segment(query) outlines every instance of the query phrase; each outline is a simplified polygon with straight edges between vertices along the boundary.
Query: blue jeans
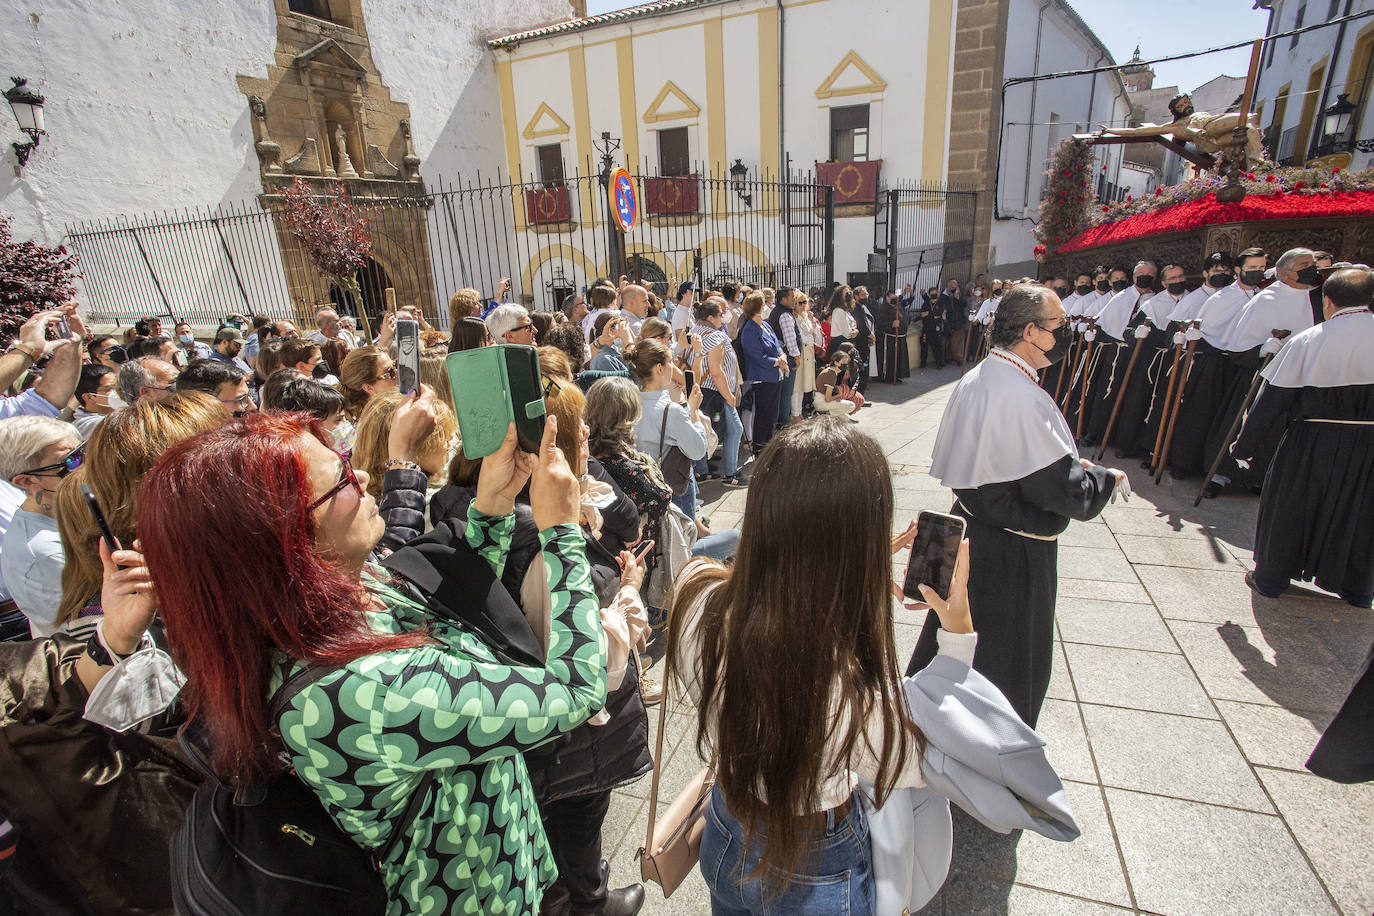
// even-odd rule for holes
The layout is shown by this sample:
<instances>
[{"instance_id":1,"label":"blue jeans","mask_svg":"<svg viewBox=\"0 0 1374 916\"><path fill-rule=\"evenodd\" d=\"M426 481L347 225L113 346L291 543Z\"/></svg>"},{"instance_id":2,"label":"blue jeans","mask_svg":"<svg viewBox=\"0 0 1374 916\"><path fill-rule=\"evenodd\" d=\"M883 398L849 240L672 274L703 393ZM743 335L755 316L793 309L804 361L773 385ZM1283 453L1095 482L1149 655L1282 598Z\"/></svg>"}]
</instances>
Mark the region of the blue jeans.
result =
<instances>
[{"instance_id":1,"label":"blue jeans","mask_svg":"<svg viewBox=\"0 0 1374 916\"><path fill-rule=\"evenodd\" d=\"M753 916L759 914L837 916L841 914L872 914L876 902L867 822L856 798L848 817L835 823L828 815L826 829L813 835L810 849L803 850L798 867L806 873L792 875L781 895L768 901L765 911L766 886L760 877L748 882L742 879L758 864L766 838L756 832L754 846L745 847L743 826L729 812L718 787L713 790L700 850L700 868L711 895L712 916Z\"/></svg>"},{"instance_id":2,"label":"blue jeans","mask_svg":"<svg viewBox=\"0 0 1374 916\"><path fill-rule=\"evenodd\" d=\"M683 494L672 499L672 503L678 507L688 518L693 520L697 519L698 489L694 476L689 475L687 487Z\"/></svg>"},{"instance_id":3,"label":"blue jeans","mask_svg":"<svg viewBox=\"0 0 1374 916\"><path fill-rule=\"evenodd\" d=\"M691 555L695 557L707 557L719 560L729 559L734 556L737 551L741 534L739 529L731 528L716 531L709 535L699 537L692 548Z\"/></svg>"},{"instance_id":4,"label":"blue jeans","mask_svg":"<svg viewBox=\"0 0 1374 916\"><path fill-rule=\"evenodd\" d=\"M796 380L797 358L788 357L789 373L781 382L779 408L777 414L777 425L786 425L790 422L792 413L792 398Z\"/></svg>"},{"instance_id":5,"label":"blue jeans","mask_svg":"<svg viewBox=\"0 0 1374 916\"><path fill-rule=\"evenodd\" d=\"M722 446L722 473L726 476L732 476L738 472L739 447L743 432L743 426L736 408L726 403L722 395L712 389L704 388L701 409L705 415L712 418L713 426ZM697 472L703 474L708 472L707 460L704 458L696 463Z\"/></svg>"}]
</instances>

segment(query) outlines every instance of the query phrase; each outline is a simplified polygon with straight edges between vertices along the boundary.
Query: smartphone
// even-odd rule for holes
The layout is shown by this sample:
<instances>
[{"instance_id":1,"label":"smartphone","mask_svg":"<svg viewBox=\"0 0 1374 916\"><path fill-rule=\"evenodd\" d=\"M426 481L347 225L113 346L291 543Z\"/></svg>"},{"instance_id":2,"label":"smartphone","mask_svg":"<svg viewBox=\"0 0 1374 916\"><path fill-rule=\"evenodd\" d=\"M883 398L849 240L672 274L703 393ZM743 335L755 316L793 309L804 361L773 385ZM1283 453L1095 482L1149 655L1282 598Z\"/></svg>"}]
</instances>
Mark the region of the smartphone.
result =
<instances>
[{"instance_id":1,"label":"smartphone","mask_svg":"<svg viewBox=\"0 0 1374 916\"><path fill-rule=\"evenodd\" d=\"M922 510L917 519L917 533L911 549L903 590L904 595L918 600L922 598L918 586L923 584L932 588L942 599L948 599L960 545L965 532L965 519L956 516Z\"/></svg>"},{"instance_id":2,"label":"smartphone","mask_svg":"<svg viewBox=\"0 0 1374 916\"><path fill-rule=\"evenodd\" d=\"M536 348L530 346L503 344L450 353L446 360L454 408L459 422L461 443L465 457L474 460L496 452L503 443L509 423L515 422L520 450L537 454L544 430L545 404Z\"/></svg>"},{"instance_id":3,"label":"smartphone","mask_svg":"<svg viewBox=\"0 0 1374 916\"><path fill-rule=\"evenodd\" d=\"M83 483L79 486L102 538L112 554L121 549L108 524L99 505L97 498L89 485Z\"/></svg>"},{"instance_id":4,"label":"smartphone","mask_svg":"<svg viewBox=\"0 0 1374 916\"><path fill-rule=\"evenodd\" d=\"M72 329L68 319L62 316L55 324L56 331L60 339L70 339L72 336Z\"/></svg>"},{"instance_id":5,"label":"smartphone","mask_svg":"<svg viewBox=\"0 0 1374 916\"><path fill-rule=\"evenodd\" d=\"M405 394L412 394L420 387L420 355L419 326L415 320L401 319L396 322L398 386L400 391Z\"/></svg>"}]
</instances>

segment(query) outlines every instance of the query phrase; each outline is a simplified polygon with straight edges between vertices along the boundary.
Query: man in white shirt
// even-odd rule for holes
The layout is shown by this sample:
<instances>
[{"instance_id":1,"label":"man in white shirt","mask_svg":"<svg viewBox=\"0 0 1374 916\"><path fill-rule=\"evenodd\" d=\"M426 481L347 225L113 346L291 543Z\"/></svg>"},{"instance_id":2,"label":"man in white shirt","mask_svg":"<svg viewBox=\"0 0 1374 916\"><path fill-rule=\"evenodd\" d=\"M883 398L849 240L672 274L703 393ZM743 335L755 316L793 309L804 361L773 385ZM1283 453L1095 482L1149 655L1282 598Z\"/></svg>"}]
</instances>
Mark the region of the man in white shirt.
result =
<instances>
[{"instance_id":1,"label":"man in white shirt","mask_svg":"<svg viewBox=\"0 0 1374 916\"><path fill-rule=\"evenodd\" d=\"M690 281L681 283L676 291L676 305L672 318L672 331L674 343L674 355L679 356L689 348L687 337L695 323L692 312L696 299L696 292L694 284Z\"/></svg>"}]
</instances>

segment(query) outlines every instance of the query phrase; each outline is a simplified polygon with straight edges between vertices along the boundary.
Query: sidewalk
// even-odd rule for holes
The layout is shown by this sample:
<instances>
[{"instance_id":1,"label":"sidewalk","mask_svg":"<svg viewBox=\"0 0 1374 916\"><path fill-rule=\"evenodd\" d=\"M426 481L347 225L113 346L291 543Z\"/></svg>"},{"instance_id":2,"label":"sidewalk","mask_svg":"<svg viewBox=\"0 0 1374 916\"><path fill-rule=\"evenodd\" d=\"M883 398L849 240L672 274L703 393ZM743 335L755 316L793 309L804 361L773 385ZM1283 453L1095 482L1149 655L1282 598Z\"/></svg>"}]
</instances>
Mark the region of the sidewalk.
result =
<instances>
[{"instance_id":1,"label":"sidewalk","mask_svg":"<svg viewBox=\"0 0 1374 916\"><path fill-rule=\"evenodd\" d=\"M1156 486L1134 459L1120 462L1130 473L1135 494L1090 523L1073 523L1060 541L1056 665L1040 726L1084 834L1070 845L1035 836L1001 837L957 815L954 860L948 883L922 914L1339 914L1364 916L1374 910L1374 784L1346 787L1310 775L1302 764L1343 698L1374 637L1374 615L1318 593L1272 601L1250 593L1242 578L1250 566L1256 498L1227 496L1192 507L1197 481ZM872 385L861 427L881 442L893 466L898 529L924 508L947 512L953 498L928 473L934 436L959 367L920 372L901 386ZM616 791L603 832L614 887L640 879L635 853L644 840L650 780ZM701 765L695 753L695 710L685 706L668 716L660 809ZM668 901L650 884L644 913L707 913L709 895L696 873ZM714 527L738 525L747 495L711 486L702 494ZM896 629L899 658L911 655L922 620L899 608Z\"/></svg>"}]
</instances>

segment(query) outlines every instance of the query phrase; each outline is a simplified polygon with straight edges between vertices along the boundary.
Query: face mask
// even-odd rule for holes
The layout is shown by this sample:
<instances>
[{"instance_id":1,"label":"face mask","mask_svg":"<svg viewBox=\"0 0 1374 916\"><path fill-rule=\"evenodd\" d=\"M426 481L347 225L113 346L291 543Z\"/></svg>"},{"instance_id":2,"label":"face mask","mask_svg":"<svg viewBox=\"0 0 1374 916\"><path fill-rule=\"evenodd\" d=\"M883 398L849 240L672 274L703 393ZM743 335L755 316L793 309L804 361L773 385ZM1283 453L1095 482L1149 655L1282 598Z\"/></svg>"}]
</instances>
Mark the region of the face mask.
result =
<instances>
[{"instance_id":1,"label":"face mask","mask_svg":"<svg viewBox=\"0 0 1374 916\"><path fill-rule=\"evenodd\" d=\"M1304 268L1296 272L1296 278L1298 282L1304 285L1314 287L1320 284L1320 279L1319 268L1314 264Z\"/></svg>"},{"instance_id":2,"label":"face mask","mask_svg":"<svg viewBox=\"0 0 1374 916\"><path fill-rule=\"evenodd\" d=\"M115 346L108 349L104 354L105 358L116 364L121 364L127 361L127 352L123 346Z\"/></svg>"},{"instance_id":3,"label":"face mask","mask_svg":"<svg viewBox=\"0 0 1374 916\"><path fill-rule=\"evenodd\" d=\"M1056 343L1049 349L1041 351L1045 357L1052 364L1058 363L1066 357L1074 342L1074 336L1072 328L1069 324L1065 323L1051 332Z\"/></svg>"},{"instance_id":4,"label":"face mask","mask_svg":"<svg viewBox=\"0 0 1374 916\"><path fill-rule=\"evenodd\" d=\"M1187 288L1186 282L1175 282L1167 284L1167 289L1169 293L1175 296L1183 295Z\"/></svg>"},{"instance_id":5,"label":"face mask","mask_svg":"<svg viewBox=\"0 0 1374 916\"><path fill-rule=\"evenodd\" d=\"M1130 281L1124 280L1120 280L1112 281L1110 285L1112 292L1121 292L1130 286Z\"/></svg>"},{"instance_id":6,"label":"face mask","mask_svg":"<svg viewBox=\"0 0 1374 916\"><path fill-rule=\"evenodd\" d=\"M1223 272L1214 275L1209 278L1208 283L1213 289L1220 289L1230 285L1234 281L1234 276L1230 273Z\"/></svg>"},{"instance_id":7,"label":"face mask","mask_svg":"<svg viewBox=\"0 0 1374 916\"><path fill-rule=\"evenodd\" d=\"M1086 296L1093 290L1093 286L1090 284L1080 284L1075 287L1075 292L1080 296Z\"/></svg>"},{"instance_id":8,"label":"face mask","mask_svg":"<svg viewBox=\"0 0 1374 916\"><path fill-rule=\"evenodd\" d=\"M125 402L117 391L112 391L108 396L108 404L112 410L117 410L127 406Z\"/></svg>"},{"instance_id":9,"label":"face mask","mask_svg":"<svg viewBox=\"0 0 1374 916\"><path fill-rule=\"evenodd\" d=\"M1148 290L1153 288L1154 278L1150 276L1142 276L1135 278L1135 286L1141 290Z\"/></svg>"},{"instance_id":10,"label":"face mask","mask_svg":"<svg viewBox=\"0 0 1374 916\"><path fill-rule=\"evenodd\" d=\"M1263 283L1265 276L1265 271L1261 270L1248 270L1241 273L1241 279L1244 284L1251 287L1258 287Z\"/></svg>"},{"instance_id":11,"label":"face mask","mask_svg":"<svg viewBox=\"0 0 1374 916\"><path fill-rule=\"evenodd\" d=\"M1068 295L1068 289L1063 287L1055 287L1054 290L1055 294L1062 299Z\"/></svg>"},{"instance_id":12,"label":"face mask","mask_svg":"<svg viewBox=\"0 0 1374 916\"><path fill-rule=\"evenodd\" d=\"M189 346L195 342L194 336L190 334L183 335L180 335L178 339L183 344Z\"/></svg>"},{"instance_id":13,"label":"face mask","mask_svg":"<svg viewBox=\"0 0 1374 916\"><path fill-rule=\"evenodd\" d=\"M1112 288L1110 283L1106 280L1096 281L1095 287L1099 293L1104 293Z\"/></svg>"},{"instance_id":14,"label":"face mask","mask_svg":"<svg viewBox=\"0 0 1374 916\"><path fill-rule=\"evenodd\" d=\"M312 372L312 377L318 380L327 377L331 371L329 364L322 359L314 368Z\"/></svg>"}]
</instances>

